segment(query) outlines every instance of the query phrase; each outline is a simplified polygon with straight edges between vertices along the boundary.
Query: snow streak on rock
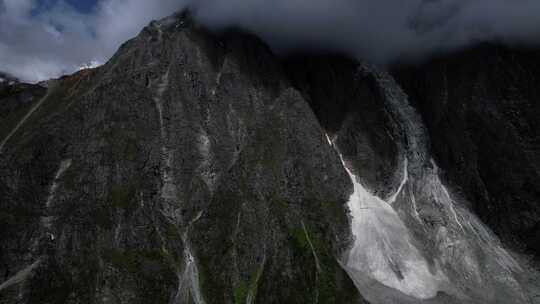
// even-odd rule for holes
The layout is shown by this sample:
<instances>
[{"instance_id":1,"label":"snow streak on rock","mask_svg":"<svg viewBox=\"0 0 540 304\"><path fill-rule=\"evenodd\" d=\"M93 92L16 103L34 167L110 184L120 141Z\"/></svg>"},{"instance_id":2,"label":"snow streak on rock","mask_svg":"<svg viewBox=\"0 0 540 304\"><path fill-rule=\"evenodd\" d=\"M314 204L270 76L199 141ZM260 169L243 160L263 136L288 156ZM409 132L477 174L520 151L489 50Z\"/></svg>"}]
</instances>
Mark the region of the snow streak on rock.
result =
<instances>
[{"instance_id":1,"label":"snow streak on rock","mask_svg":"<svg viewBox=\"0 0 540 304\"><path fill-rule=\"evenodd\" d=\"M352 230L355 240L344 264L347 270L363 294L374 304L389 303L380 290L374 291L372 284L366 283L368 278L400 292L394 299L414 303L415 299L432 299L433 303L439 303L437 296L440 291L461 300L476 303L495 303L502 298L512 299L513 303L528 303L520 280L522 268L491 231L463 205L455 199L439 177L439 170L432 158L429 149L429 138L420 117L408 102L408 97L389 74L369 66L361 66L361 71L374 77L384 98L385 106L393 117L396 128L402 136L400 143L403 160L403 171L401 181L395 193L386 201L368 192L354 174L363 174L349 167L346 158L342 161L354 184L354 192L348 201L352 216ZM334 143L328 138L329 144Z\"/></svg>"},{"instance_id":2,"label":"snow streak on rock","mask_svg":"<svg viewBox=\"0 0 540 304\"><path fill-rule=\"evenodd\" d=\"M38 267L41 262L41 260L37 260L37 261L25 268L18 272L12 277L5 281L4 283L0 284L0 292L10 287L20 283L27 279L32 273L34 269Z\"/></svg>"},{"instance_id":3,"label":"snow streak on rock","mask_svg":"<svg viewBox=\"0 0 540 304\"><path fill-rule=\"evenodd\" d=\"M160 128L162 163L162 167L161 171L163 184L161 191L161 196L166 200L174 200L176 197L176 191L172 169L173 155L167 146L168 138L164 121L163 108L163 96L169 84L169 74L168 72L162 76L156 86L156 95L153 97L157 110Z\"/></svg>"},{"instance_id":4,"label":"snow streak on rock","mask_svg":"<svg viewBox=\"0 0 540 304\"><path fill-rule=\"evenodd\" d=\"M48 196L46 201L45 208L46 213L48 213L51 206L55 198L56 193L59 186L58 181L62 176L66 170L68 170L72 163L72 159L66 159L61 162L57 171L54 177L51 187L50 187ZM48 215L42 218L42 224L47 230L50 229L52 223L53 217ZM51 233L50 237L54 239L54 237Z\"/></svg>"},{"instance_id":5,"label":"snow streak on rock","mask_svg":"<svg viewBox=\"0 0 540 304\"><path fill-rule=\"evenodd\" d=\"M402 180L397 190L388 200L388 204L393 204L396 200L396 199L401 193L403 189L403 188L408 181L408 160L406 157L404 160L404 168L402 174Z\"/></svg>"},{"instance_id":6,"label":"snow streak on rock","mask_svg":"<svg viewBox=\"0 0 540 304\"><path fill-rule=\"evenodd\" d=\"M61 162L59 168L56 173L52 184L50 188L48 197L46 203L46 208L49 209L53 200L58 187L58 179L60 179L65 172L70 167L72 163L72 159L67 159L62 161Z\"/></svg>"},{"instance_id":7,"label":"snow streak on rock","mask_svg":"<svg viewBox=\"0 0 540 304\"><path fill-rule=\"evenodd\" d=\"M153 98L156 108L158 116L160 129L161 151L161 176L162 180L161 197L165 203L162 213L171 223L177 227L182 226L182 219L179 213L179 204L173 169L174 160L173 154L168 145L168 136L167 127L164 121L164 97L169 85L169 72L167 71L158 81L154 87L155 93ZM200 212L186 227L182 237L182 241L184 249L184 267L178 270L178 289L173 301L174 304L194 302L196 304L203 304L205 303L199 287L199 274L195 258L190 245L188 234L192 224L198 220L202 215ZM160 40L163 34L159 24L156 24Z\"/></svg>"},{"instance_id":8,"label":"snow streak on rock","mask_svg":"<svg viewBox=\"0 0 540 304\"><path fill-rule=\"evenodd\" d=\"M205 302L199 286L199 273L194 255L193 255L188 236L189 230L194 223L199 220L202 215L201 211L189 224L186 230L182 237L182 239L184 246L184 268L182 272L178 273L178 291L175 299L175 303L189 303L190 299L196 304L204 304Z\"/></svg>"},{"instance_id":9,"label":"snow streak on rock","mask_svg":"<svg viewBox=\"0 0 540 304\"><path fill-rule=\"evenodd\" d=\"M354 192L349 199L349 206L352 216L352 231L355 238L354 246L349 253L346 264L347 267L365 274L387 286L394 288L408 295L423 299L434 297L439 289L439 285L447 279L440 272L432 273L427 261L411 242L413 238L405 224L389 203L370 193L359 183L357 178L340 157L346 170L350 176L354 186Z\"/></svg>"},{"instance_id":10,"label":"snow streak on rock","mask_svg":"<svg viewBox=\"0 0 540 304\"><path fill-rule=\"evenodd\" d=\"M25 123L32 115L36 110L38 110L45 101L49 96L49 95L53 88L49 88L45 96L36 103L29 111L17 124L7 136L0 143L0 155L3 151L4 147L6 144L11 138Z\"/></svg>"}]
</instances>

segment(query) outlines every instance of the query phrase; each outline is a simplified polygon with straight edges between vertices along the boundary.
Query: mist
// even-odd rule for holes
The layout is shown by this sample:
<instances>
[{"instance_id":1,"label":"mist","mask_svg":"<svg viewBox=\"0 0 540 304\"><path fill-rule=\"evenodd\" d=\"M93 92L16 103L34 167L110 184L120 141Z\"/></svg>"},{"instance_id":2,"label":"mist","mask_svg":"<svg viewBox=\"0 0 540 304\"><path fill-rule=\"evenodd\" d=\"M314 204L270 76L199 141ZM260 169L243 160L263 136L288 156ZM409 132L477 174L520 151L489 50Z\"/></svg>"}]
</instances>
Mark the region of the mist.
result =
<instances>
[{"instance_id":1,"label":"mist","mask_svg":"<svg viewBox=\"0 0 540 304\"><path fill-rule=\"evenodd\" d=\"M536 45L540 42L540 1L534 0L272 0L202 0L190 5L200 21L216 30L232 26L241 27L260 36L277 50L284 51L299 49L316 49L345 52L355 57L380 64L386 64L398 61L419 60L427 58L434 53L454 50L483 42Z\"/></svg>"},{"instance_id":2,"label":"mist","mask_svg":"<svg viewBox=\"0 0 540 304\"><path fill-rule=\"evenodd\" d=\"M496 42L506 44L538 45L540 41L540 1L536 0L152 0L99 0L90 13L80 13L63 0L45 1L52 3L36 14L36 8L45 0L0 0L0 70L15 75L23 80L33 82L73 72L82 67L93 66L105 63L114 53L120 44L136 35L151 20L168 16L177 11L188 8L199 22L217 31L233 27L238 27L258 35L278 53L300 50L308 50L343 52L357 58L379 64L387 64L402 61L427 59L433 54L462 48L483 42Z\"/></svg>"}]
</instances>

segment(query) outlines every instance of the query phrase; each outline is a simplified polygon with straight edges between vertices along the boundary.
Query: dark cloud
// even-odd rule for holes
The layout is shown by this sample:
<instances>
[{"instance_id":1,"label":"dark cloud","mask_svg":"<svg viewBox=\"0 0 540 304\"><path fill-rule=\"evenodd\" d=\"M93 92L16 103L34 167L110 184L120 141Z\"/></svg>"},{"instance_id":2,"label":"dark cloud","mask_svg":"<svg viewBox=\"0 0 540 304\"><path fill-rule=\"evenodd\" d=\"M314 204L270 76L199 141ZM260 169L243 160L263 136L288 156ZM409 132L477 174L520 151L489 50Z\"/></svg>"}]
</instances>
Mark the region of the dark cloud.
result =
<instances>
[{"instance_id":1,"label":"dark cloud","mask_svg":"<svg viewBox=\"0 0 540 304\"><path fill-rule=\"evenodd\" d=\"M258 34L278 49L299 48L306 46L342 51L379 63L386 63L402 59L408 60L426 56L434 52L458 48L483 41L497 41L507 43L538 43L540 39L540 1L536 0L271 0L201 0L192 4L198 17L206 23L215 27L240 26Z\"/></svg>"},{"instance_id":2,"label":"dark cloud","mask_svg":"<svg viewBox=\"0 0 540 304\"><path fill-rule=\"evenodd\" d=\"M64 1L59 0L37 15L32 13L39 0L0 0L0 69L26 80L39 80L76 70L79 66L93 62L104 63L121 43L133 36L148 22L168 15L188 5L200 21L215 29L221 29L233 26L241 27L257 34L279 51L303 48L343 51L357 57L380 63L388 63L396 60L422 58L434 52L458 48L482 41L501 41L507 43L540 43L540 0L534 0L101 0L90 14L81 14Z\"/></svg>"}]
</instances>

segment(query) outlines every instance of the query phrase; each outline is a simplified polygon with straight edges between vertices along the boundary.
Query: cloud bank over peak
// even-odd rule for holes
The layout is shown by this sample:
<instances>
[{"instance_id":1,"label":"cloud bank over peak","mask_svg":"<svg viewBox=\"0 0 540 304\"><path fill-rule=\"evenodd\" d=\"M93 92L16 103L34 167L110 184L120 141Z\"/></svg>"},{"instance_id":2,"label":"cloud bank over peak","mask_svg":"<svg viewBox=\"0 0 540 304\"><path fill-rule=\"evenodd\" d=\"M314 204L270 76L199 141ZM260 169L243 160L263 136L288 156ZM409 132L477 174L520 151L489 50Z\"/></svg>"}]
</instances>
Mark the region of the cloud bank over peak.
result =
<instances>
[{"instance_id":1,"label":"cloud bank over peak","mask_svg":"<svg viewBox=\"0 0 540 304\"><path fill-rule=\"evenodd\" d=\"M81 13L63 0L0 0L0 70L13 74L24 80L36 81L72 72L85 65L105 62L122 42L134 36L151 20L164 17L188 6L199 21L216 30L233 26L243 28L260 36L276 50L307 49L341 51L356 57L383 64L403 60L412 60L424 58L432 53L456 49L480 42L491 41L536 45L540 43L540 1L536 0L152 0L99 0L90 12ZM37 9L46 2L45 8Z\"/></svg>"},{"instance_id":2,"label":"cloud bank over peak","mask_svg":"<svg viewBox=\"0 0 540 304\"><path fill-rule=\"evenodd\" d=\"M202 0L192 4L198 17L204 22L217 28L232 25L240 26L258 34L278 49L299 48L306 46L343 51L355 56L379 63L386 63L402 60L421 58L435 52L455 49L479 42L492 41L507 43L520 43L535 44L540 42L540 1L534 0L271 0Z\"/></svg>"}]
</instances>

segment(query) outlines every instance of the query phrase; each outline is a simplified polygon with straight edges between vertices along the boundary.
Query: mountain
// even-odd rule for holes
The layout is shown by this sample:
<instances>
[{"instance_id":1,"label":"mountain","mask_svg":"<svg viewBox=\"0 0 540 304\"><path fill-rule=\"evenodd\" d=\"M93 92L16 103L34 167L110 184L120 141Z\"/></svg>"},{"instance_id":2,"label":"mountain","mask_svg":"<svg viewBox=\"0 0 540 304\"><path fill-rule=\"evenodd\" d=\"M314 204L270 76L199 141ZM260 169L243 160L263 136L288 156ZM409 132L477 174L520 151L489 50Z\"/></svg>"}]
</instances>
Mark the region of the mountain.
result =
<instances>
[{"instance_id":1,"label":"mountain","mask_svg":"<svg viewBox=\"0 0 540 304\"><path fill-rule=\"evenodd\" d=\"M399 71L398 76L424 118L429 129L433 150L438 162L446 171L446 179L467 197L475 213L509 243L522 247L538 257L540 253L540 175L540 124L537 118L540 111L540 50L518 49L484 44L474 49L460 52L449 58L436 59L426 64Z\"/></svg>"},{"instance_id":2,"label":"mountain","mask_svg":"<svg viewBox=\"0 0 540 304\"><path fill-rule=\"evenodd\" d=\"M276 56L260 39L235 29L216 35L196 23L184 13L149 24L137 37L125 43L107 64L42 84L18 84L0 88L0 248L0 303L510 303L534 303L540 299L540 278L533 257L539 258L536 232L539 223L536 139L537 75L532 64L494 64L500 57L539 63L533 55L492 48L478 50L483 63L469 53L391 72L338 55L299 54L285 58Z\"/></svg>"},{"instance_id":3,"label":"mountain","mask_svg":"<svg viewBox=\"0 0 540 304\"><path fill-rule=\"evenodd\" d=\"M361 298L336 259L350 242L346 204L352 185L334 150L327 144L323 131L305 100L288 82L279 62L266 46L253 37L237 33L219 39L185 18L172 18L149 25L137 38L126 43L107 65L95 70L86 70L50 84L46 94L26 108L33 113L22 124L5 126L7 130L18 129L5 138L1 146L2 264L4 302L21 301L29 303L113 302L138 303L226 303L252 301L282 303L324 302L359 303Z\"/></svg>"}]
</instances>

